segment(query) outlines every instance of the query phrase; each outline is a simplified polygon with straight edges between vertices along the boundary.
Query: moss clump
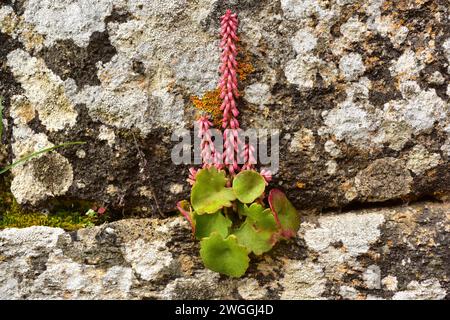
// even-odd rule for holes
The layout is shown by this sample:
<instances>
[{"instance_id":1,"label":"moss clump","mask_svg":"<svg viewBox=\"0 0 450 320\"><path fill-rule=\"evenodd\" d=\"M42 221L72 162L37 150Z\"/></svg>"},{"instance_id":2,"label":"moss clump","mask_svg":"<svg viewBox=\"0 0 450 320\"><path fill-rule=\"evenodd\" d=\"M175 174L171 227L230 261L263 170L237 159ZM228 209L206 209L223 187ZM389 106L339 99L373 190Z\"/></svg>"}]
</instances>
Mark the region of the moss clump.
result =
<instances>
[{"instance_id":1,"label":"moss clump","mask_svg":"<svg viewBox=\"0 0 450 320\"><path fill-rule=\"evenodd\" d=\"M101 215L95 214L86 215L85 213L91 204L86 203L78 204L74 209L67 209L75 204L69 205L62 200L58 207L54 204L55 208L52 213L34 212L23 209L17 202L8 190L7 192L4 184L0 189L4 189L0 191L0 229L11 228L22 228L39 225L41 226L58 227L70 231L100 224L107 221L108 218L106 214Z\"/></svg>"},{"instance_id":2,"label":"moss clump","mask_svg":"<svg viewBox=\"0 0 450 320\"><path fill-rule=\"evenodd\" d=\"M0 217L0 229L9 228L23 228L40 225L41 226L58 227L68 231L71 231L91 226L97 224L97 219L75 212L59 212L55 214L31 213L24 214L7 212L7 213Z\"/></svg>"}]
</instances>

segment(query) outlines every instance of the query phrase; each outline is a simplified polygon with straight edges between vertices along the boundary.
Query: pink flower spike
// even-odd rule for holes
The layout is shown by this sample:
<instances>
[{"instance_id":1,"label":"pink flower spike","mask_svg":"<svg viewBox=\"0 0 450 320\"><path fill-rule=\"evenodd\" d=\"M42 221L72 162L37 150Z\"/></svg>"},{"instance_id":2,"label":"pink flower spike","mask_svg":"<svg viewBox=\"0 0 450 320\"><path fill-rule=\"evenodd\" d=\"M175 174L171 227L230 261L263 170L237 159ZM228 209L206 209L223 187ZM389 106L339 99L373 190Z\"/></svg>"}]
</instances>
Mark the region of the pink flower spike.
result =
<instances>
[{"instance_id":1,"label":"pink flower spike","mask_svg":"<svg viewBox=\"0 0 450 320\"><path fill-rule=\"evenodd\" d=\"M236 32L237 34L238 25L237 14L232 12L228 8L225 13L221 18L221 33L222 38L219 46L222 48L220 72L221 72L221 77L219 86L221 90L221 97L223 100L223 105L220 107L223 112L223 123L222 127L225 129L230 126L232 128L238 128L239 126L232 123L239 113L236 107L237 89L237 74L236 70L237 64L236 59L237 51L235 42L237 39Z\"/></svg>"}]
</instances>

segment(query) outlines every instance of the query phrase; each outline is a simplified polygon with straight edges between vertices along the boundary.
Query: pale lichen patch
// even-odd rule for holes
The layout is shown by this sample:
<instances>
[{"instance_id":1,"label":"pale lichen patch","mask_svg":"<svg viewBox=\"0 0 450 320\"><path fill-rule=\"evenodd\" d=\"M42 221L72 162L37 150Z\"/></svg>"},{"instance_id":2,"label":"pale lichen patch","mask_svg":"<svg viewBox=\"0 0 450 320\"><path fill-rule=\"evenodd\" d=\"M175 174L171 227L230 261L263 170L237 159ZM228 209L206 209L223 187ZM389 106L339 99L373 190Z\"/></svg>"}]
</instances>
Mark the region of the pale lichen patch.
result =
<instances>
[{"instance_id":1,"label":"pale lichen patch","mask_svg":"<svg viewBox=\"0 0 450 320\"><path fill-rule=\"evenodd\" d=\"M107 141L108 145L111 147L114 145L116 137L114 132L115 131L111 129L104 125L101 125L99 129L99 133L98 138L103 141Z\"/></svg>"},{"instance_id":2,"label":"pale lichen patch","mask_svg":"<svg viewBox=\"0 0 450 320\"><path fill-rule=\"evenodd\" d=\"M417 59L414 51L408 48L398 59L398 60L393 63L390 69L392 75L397 77L402 80L415 79L418 77L420 70L422 70L424 66Z\"/></svg>"},{"instance_id":3,"label":"pale lichen patch","mask_svg":"<svg viewBox=\"0 0 450 320\"><path fill-rule=\"evenodd\" d=\"M35 26L35 30L39 33L45 36L45 44L48 46L54 44L56 40L72 39L78 46L86 46L92 33L96 31L104 31L105 27L104 20L111 12L113 7L112 1L108 0L99 0L95 1L85 0L61 0L56 3L50 0L29 0L24 3L24 12L23 17L26 22Z\"/></svg>"},{"instance_id":4,"label":"pale lichen patch","mask_svg":"<svg viewBox=\"0 0 450 320\"><path fill-rule=\"evenodd\" d=\"M325 290L326 279L323 272L322 267L318 264L313 263L309 261L305 261L285 260L284 273L284 277L280 281L280 283L284 289L281 295L281 299L291 300L292 299L318 299Z\"/></svg>"},{"instance_id":5,"label":"pale lichen patch","mask_svg":"<svg viewBox=\"0 0 450 320\"><path fill-rule=\"evenodd\" d=\"M258 281L256 279L248 278L240 281L238 285L238 292L243 299L250 300L264 299L267 295L268 291L267 289L259 285Z\"/></svg>"},{"instance_id":6,"label":"pale lichen patch","mask_svg":"<svg viewBox=\"0 0 450 320\"><path fill-rule=\"evenodd\" d=\"M331 85L337 79L337 71L334 64L329 62L326 62L315 56L310 54L305 55L300 55L296 58L287 62L284 71L286 77L289 83L298 85L300 90L305 90L313 88L315 85L317 77L317 73L319 73L325 86Z\"/></svg>"},{"instance_id":7,"label":"pale lichen patch","mask_svg":"<svg viewBox=\"0 0 450 320\"><path fill-rule=\"evenodd\" d=\"M64 129L66 125L70 127L76 124L77 113L73 105L66 95L65 89L63 81L46 67L44 61L31 56L26 52L20 49L18 49L8 54L8 65L12 70L16 78L21 84L25 91L25 95L38 113L42 123L50 131L56 131Z\"/></svg>"},{"instance_id":8,"label":"pale lichen patch","mask_svg":"<svg viewBox=\"0 0 450 320\"><path fill-rule=\"evenodd\" d=\"M249 102L256 105L261 106L269 103L272 99L272 97L270 93L270 87L268 84L262 83L256 83L251 85L250 85L245 88L245 93L244 98Z\"/></svg>"},{"instance_id":9,"label":"pale lichen patch","mask_svg":"<svg viewBox=\"0 0 450 320\"><path fill-rule=\"evenodd\" d=\"M325 127L322 133L328 132L332 134L340 141L344 140L348 143L360 146L366 149L370 142L371 134L376 130L379 125L380 120L367 111L374 108L366 103L364 104L358 103L348 100L346 100L330 111L323 113Z\"/></svg>"},{"instance_id":10,"label":"pale lichen patch","mask_svg":"<svg viewBox=\"0 0 450 320\"><path fill-rule=\"evenodd\" d=\"M292 46L297 54L303 54L313 51L317 44L317 39L312 29L310 28L304 28L306 29L301 29L297 31L293 38L291 40Z\"/></svg>"},{"instance_id":11,"label":"pale lichen patch","mask_svg":"<svg viewBox=\"0 0 450 320\"><path fill-rule=\"evenodd\" d=\"M148 281L155 281L166 275L173 273L177 269L177 265L176 261L166 247L164 242L160 241L155 241L151 243L148 243L141 239L137 239L134 243L124 245L123 251L126 261L131 265L134 271L138 274L141 279Z\"/></svg>"},{"instance_id":12,"label":"pale lichen patch","mask_svg":"<svg viewBox=\"0 0 450 320\"><path fill-rule=\"evenodd\" d=\"M292 152L310 152L314 149L315 145L315 139L313 131L307 128L302 128L302 129L296 132L293 137L289 147L289 151Z\"/></svg>"},{"instance_id":13,"label":"pale lichen patch","mask_svg":"<svg viewBox=\"0 0 450 320\"><path fill-rule=\"evenodd\" d=\"M416 174L422 174L429 169L436 167L440 163L441 159L440 155L436 153L432 153L428 152L426 148L422 145L417 145L408 153L407 160L406 164L407 168Z\"/></svg>"},{"instance_id":14,"label":"pale lichen patch","mask_svg":"<svg viewBox=\"0 0 450 320\"><path fill-rule=\"evenodd\" d=\"M13 119L14 123L18 124L25 125L29 122L35 118L36 114L35 110L33 106L27 98L26 96L20 95L16 95L11 98L11 105L10 114Z\"/></svg>"},{"instance_id":15,"label":"pale lichen patch","mask_svg":"<svg viewBox=\"0 0 450 320\"><path fill-rule=\"evenodd\" d=\"M396 292L392 298L394 300L439 300L444 299L447 293L445 289L441 287L440 282L436 279L429 279L421 282L415 281L411 281L407 286L406 290L402 291Z\"/></svg>"},{"instance_id":16,"label":"pale lichen patch","mask_svg":"<svg viewBox=\"0 0 450 320\"><path fill-rule=\"evenodd\" d=\"M337 216L319 217L319 223L320 227L313 229L307 230L304 237L306 243L309 248L318 252L324 253L333 248L331 244L341 241L346 249L341 258L345 261L345 258L357 257L359 255L368 251L370 245L380 237L380 232L379 228L385 220L383 214L372 212L368 212L363 214L358 214L350 213Z\"/></svg>"},{"instance_id":17,"label":"pale lichen patch","mask_svg":"<svg viewBox=\"0 0 450 320\"><path fill-rule=\"evenodd\" d=\"M339 62L339 68L342 76L347 80L356 80L359 76L363 74L365 70L365 67L360 54L352 52L342 57Z\"/></svg>"},{"instance_id":18,"label":"pale lichen patch","mask_svg":"<svg viewBox=\"0 0 450 320\"><path fill-rule=\"evenodd\" d=\"M5 33L9 35L15 39L19 39L26 49L30 51L39 51L43 46L44 41L44 37L39 33L35 30L33 25L29 23L25 22L22 16L17 16L16 14L10 6L4 6L0 8L0 30Z\"/></svg>"},{"instance_id":19,"label":"pale lichen patch","mask_svg":"<svg viewBox=\"0 0 450 320\"><path fill-rule=\"evenodd\" d=\"M73 183L73 173L72 166L66 158L57 153L51 153L42 156L27 163L18 170L14 171L15 175L11 183L11 191L19 204L27 203L34 204L47 198L65 194Z\"/></svg>"},{"instance_id":20,"label":"pale lichen patch","mask_svg":"<svg viewBox=\"0 0 450 320\"><path fill-rule=\"evenodd\" d=\"M391 275L387 275L389 276L384 277L381 282L383 286L386 290L392 291L396 291L398 286L398 282L397 277Z\"/></svg>"}]
</instances>

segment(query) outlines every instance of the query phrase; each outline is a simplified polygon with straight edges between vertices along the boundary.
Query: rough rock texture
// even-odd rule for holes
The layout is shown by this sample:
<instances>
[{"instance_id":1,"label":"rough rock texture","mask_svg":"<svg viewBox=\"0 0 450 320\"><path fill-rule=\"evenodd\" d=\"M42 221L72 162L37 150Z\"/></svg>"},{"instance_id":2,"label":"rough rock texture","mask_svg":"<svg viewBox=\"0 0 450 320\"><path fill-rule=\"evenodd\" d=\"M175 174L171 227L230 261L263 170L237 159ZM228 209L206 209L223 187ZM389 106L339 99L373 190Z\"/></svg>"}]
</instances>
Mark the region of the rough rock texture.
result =
<instances>
[{"instance_id":1,"label":"rough rock texture","mask_svg":"<svg viewBox=\"0 0 450 320\"><path fill-rule=\"evenodd\" d=\"M449 8L447 0L418 0L406 1L376 0L248 0L226 2L240 17L240 61L245 63L249 73L239 81L243 96L239 103L243 128L272 128L281 130L280 170L273 183L285 189L297 207L318 209L394 200L412 200L430 197L447 199L450 191L450 124L449 111L450 47ZM35 185L36 178L14 171L13 192L21 204L45 207L49 197L94 200L111 208L148 216L166 213L174 209L176 201L188 195L187 166L175 166L170 162L171 134L177 128L191 128L195 113L189 97L202 95L216 88L218 79L218 36L219 18L225 10L225 2L214 0L154 0L66 0L62 1L8 0L0 3L0 94L5 96L5 142L9 141L9 158L2 156L2 165L18 158L39 141L41 146L76 140L86 141L88 145L58 150L54 172L66 181ZM43 170L47 162L35 159L25 168L27 172Z\"/></svg>"},{"instance_id":2,"label":"rough rock texture","mask_svg":"<svg viewBox=\"0 0 450 320\"><path fill-rule=\"evenodd\" d=\"M187 223L180 218L123 220L74 232L65 232L61 229L37 226L23 229L6 229L0 232L0 299L7 299L180 299L204 299L208 298L239 299L445 299L449 292L449 249L450 204L423 203L409 206L363 210L338 214L304 217L296 240L280 244L271 253L252 259L251 267L242 279L229 278L204 269L198 255L198 243L192 240Z\"/></svg>"}]
</instances>

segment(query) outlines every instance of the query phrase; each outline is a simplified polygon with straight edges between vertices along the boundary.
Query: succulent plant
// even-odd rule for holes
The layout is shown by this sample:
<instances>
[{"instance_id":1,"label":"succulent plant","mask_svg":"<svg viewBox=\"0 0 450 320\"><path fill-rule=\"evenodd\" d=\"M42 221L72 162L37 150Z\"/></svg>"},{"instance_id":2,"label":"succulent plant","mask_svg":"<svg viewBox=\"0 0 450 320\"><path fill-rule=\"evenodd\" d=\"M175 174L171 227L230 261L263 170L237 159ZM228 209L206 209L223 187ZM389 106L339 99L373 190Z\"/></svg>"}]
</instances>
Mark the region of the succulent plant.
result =
<instances>
[{"instance_id":1,"label":"succulent plant","mask_svg":"<svg viewBox=\"0 0 450 320\"><path fill-rule=\"evenodd\" d=\"M222 125L224 141L224 152L222 156L215 148L210 133L212 123L207 115L203 115L196 121L199 131L202 163L202 169L190 168L188 181L192 186L190 201L182 200L177 205L178 210L190 223L193 236L200 241L200 255L206 267L214 271L234 277L239 277L244 275L249 265L249 254L260 255L271 250L278 241L290 239L295 236L300 224L300 219L296 210L281 190L273 189L265 202L265 191L272 177L271 172L263 169L260 173L255 170L254 146L247 144L243 145L238 136L239 123L237 117L239 113L236 100L239 96L237 76L236 48L238 22L236 14L227 10L221 21L221 32L222 40L219 46L222 50L220 71L222 75L219 84L221 93L223 116ZM243 167L238 167L238 150L242 150L240 155L244 160Z\"/></svg>"}]
</instances>

